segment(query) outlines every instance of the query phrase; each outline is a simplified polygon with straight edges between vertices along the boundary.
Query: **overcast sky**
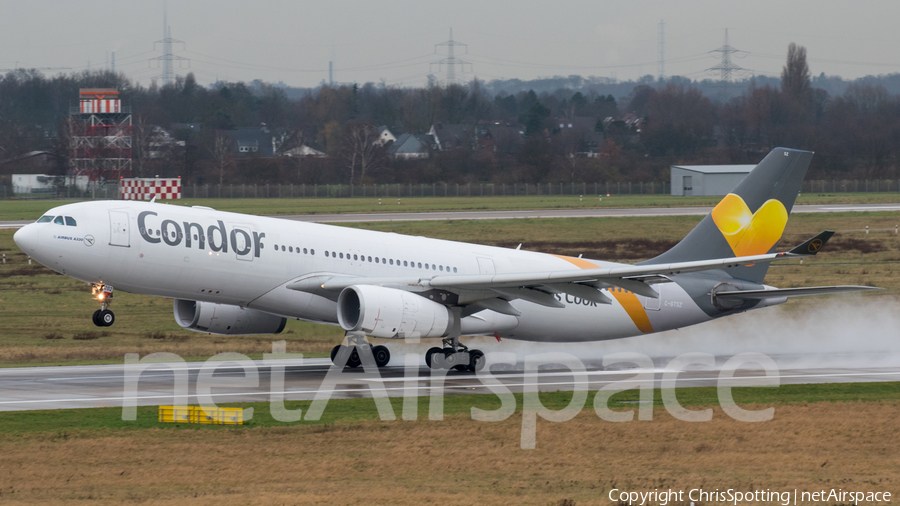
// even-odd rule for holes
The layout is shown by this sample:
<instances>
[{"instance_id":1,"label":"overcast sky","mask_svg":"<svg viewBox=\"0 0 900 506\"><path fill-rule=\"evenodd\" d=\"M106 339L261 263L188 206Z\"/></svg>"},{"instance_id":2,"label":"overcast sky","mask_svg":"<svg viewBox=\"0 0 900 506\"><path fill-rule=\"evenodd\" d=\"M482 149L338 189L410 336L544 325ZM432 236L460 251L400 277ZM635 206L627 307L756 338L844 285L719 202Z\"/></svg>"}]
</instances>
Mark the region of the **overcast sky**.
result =
<instances>
[{"instance_id":1,"label":"overcast sky","mask_svg":"<svg viewBox=\"0 0 900 506\"><path fill-rule=\"evenodd\" d=\"M665 74L693 78L716 78L718 74L705 70L718 64L720 55L710 52L722 45L727 27L731 45L744 52L733 56L733 63L757 74L779 75L790 41L807 47L811 72L848 78L900 72L900 32L896 27L900 14L900 2L825 0L812 1L774 0L733 1L689 0L608 1L458 0L451 2L421 0L355 1L180 0L167 2L172 37L185 42L174 46L176 56L188 59L174 63L177 74L194 72L199 82L263 80L297 86L315 86L328 77L328 62L333 60L335 82L385 82L390 85L422 85L430 72L444 79L447 66L432 64L447 57L447 48L434 45L448 40L450 27L455 40L468 46L455 48L457 57L472 64L455 70L462 79L532 78L572 74L632 79L658 72L660 19L665 22ZM48 67L47 75L62 71L104 68L114 50L117 70L146 85L162 72L158 61L150 60L162 54L163 22L164 1L95 0L19 1L0 0L0 68Z\"/></svg>"}]
</instances>

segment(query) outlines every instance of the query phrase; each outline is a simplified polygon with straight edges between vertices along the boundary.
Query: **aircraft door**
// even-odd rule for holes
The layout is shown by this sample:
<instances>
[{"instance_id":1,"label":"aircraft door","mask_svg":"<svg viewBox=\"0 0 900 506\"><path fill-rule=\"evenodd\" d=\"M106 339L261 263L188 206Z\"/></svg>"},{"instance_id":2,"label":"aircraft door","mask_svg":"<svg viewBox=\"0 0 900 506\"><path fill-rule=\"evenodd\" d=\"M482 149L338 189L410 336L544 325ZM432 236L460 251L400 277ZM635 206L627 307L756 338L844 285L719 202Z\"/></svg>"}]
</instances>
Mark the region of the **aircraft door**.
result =
<instances>
[{"instance_id":1,"label":"aircraft door","mask_svg":"<svg viewBox=\"0 0 900 506\"><path fill-rule=\"evenodd\" d=\"M110 223L110 240L109 244L113 246L130 247L129 220L127 211L109 211Z\"/></svg>"},{"instance_id":2,"label":"aircraft door","mask_svg":"<svg viewBox=\"0 0 900 506\"><path fill-rule=\"evenodd\" d=\"M230 234L231 244L232 244L237 260L252 261L254 256L253 251L252 232L248 227L240 226L234 226Z\"/></svg>"},{"instance_id":3,"label":"aircraft door","mask_svg":"<svg viewBox=\"0 0 900 506\"><path fill-rule=\"evenodd\" d=\"M477 257L477 260L479 268L479 274L495 274L495 268L492 259L488 258L481 257Z\"/></svg>"}]
</instances>

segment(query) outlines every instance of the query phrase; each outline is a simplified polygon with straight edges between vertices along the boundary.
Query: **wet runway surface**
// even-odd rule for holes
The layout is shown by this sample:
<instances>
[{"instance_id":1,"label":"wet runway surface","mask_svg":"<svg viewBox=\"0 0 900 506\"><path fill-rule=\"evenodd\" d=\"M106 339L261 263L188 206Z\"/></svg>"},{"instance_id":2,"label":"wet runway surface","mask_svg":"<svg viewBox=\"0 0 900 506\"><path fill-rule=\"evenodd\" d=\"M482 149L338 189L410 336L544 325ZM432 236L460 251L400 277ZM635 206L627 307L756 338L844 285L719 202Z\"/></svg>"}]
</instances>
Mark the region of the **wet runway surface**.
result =
<instances>
[{"instance_id":1,"label":"wet runway surface","mask_svg":"<svg viewBox=\"0 0 900 506\"><path fill-rule=\"evenodd\" d=\"M274 394L287 400L313 399L325 380L331 365L329 359L300 359L266 363L262 361L226 362L188 363L145 364L139 374L121 364L111 365L10 368L0 369L0 411L103 407L121 407L125 403L141 405L158 405L173 404L174 377L186 377L189 383L187 403L198 404L197 380L201 372L213 379L206 382L215 403L268 401ZM529 373L524 373L521 362L517 367L495 364L487 376L484 370L480 374L429 370L424 364L405 367L395 361L375 374L359 369L344 369L334 382L331 398L349 398L372 397L374 389L383 387L389 396L426 396L436 394L491 394L486 385L496 379L512 392L522 392L526 385L537 385L541 391L572 390L575 385L587 385L588 390L596 390L608 384L633 378L639 372L652 372L655 386L659 387L666 371L660 368L651 370L627 369L605 370L597 364L586 364L586 371L576 373L560 367ZM780 384L900 381L900 366L882 367L841 367L783 368L770 378L777 377ZM677 376L676 387L715 386L720 373L718 368L681 371ZM758 383L763 370L739 369L730 383L734 386L751 386ZM273 364L285 369L283 385L273 379ZM138 389L126 389L126 376L133 379L139 375ZM228 386L249 379L251 386ZM254 370L259 380L254 381Z\"/></svg>"}]
</instances>

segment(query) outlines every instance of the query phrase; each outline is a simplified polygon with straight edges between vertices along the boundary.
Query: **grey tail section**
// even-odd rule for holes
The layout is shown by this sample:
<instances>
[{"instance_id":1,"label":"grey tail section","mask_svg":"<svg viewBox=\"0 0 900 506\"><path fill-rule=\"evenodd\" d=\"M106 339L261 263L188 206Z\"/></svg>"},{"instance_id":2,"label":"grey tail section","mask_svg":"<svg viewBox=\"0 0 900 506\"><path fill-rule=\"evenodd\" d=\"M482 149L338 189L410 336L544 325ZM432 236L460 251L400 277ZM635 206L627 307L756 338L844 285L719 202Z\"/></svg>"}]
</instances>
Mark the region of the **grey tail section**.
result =
<instances>
[{"instance_id":1,"label":"grey tail section","mask_svg":"<svg viewBox=\"0 0 900 506\"><path fill-rule=\"evenodd\" d=\"M784 148L775 148L730 192L741 197L751 212L755 213L764 203L771 199L779 199L789 214L799 193L813 154L812 152ZM668 251L638 265L647 265L735 257L727 241L714 222L711 214L705 217L685 238ZM727 273L732 277L759 283L763 283L768 267L768 263L751 266L744 266L727 269ZM775 251L774 245L769 252Z\"/></svg>"}]
</instances>

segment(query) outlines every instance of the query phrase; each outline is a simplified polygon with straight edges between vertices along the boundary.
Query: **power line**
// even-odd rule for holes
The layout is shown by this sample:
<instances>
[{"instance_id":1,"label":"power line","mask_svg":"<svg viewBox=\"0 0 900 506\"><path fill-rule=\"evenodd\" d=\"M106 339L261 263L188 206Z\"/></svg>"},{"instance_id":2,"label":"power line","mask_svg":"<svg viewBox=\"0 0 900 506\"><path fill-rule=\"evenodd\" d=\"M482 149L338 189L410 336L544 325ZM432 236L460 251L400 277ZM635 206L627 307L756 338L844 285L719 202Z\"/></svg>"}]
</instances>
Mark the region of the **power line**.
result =
<instances>
[{"instance_id":1,"label":"power line","mask_svg":"<svg viewBox=\"0 0 900 506\"><path fill-rule=\"evenodd\" d=\"M724 45L710 52L713 53L721 53L721 62L716 66L707 69L707 71L717 71L721 72L721 85L722 89L721 94L722 98L726 99L730 96L729 93L732 82L732 75L738 72L747 70L733 63L731 60L732 55L739 54L746 56L747 52L738 50L729 44L728 35L728 30L726 27L725 33Z\"/></svg>"},{"instance_id":2,"label":"power line","mask_svg":"<svg viewBox=\"0 0 900 506\"><path fill-rule=\"evenodd\" d=\"M725 36L724 45L710 52L713 53L721 53L721 61L719 65L707 69L707 71L721 71L721 81L724 83L731 82L732 74L739 71L746 70L731 62L731 56L736 53L746 53L736 49L729 44L728 37L728 30L726 27L725 32Z\"/></svg>"},{"instance_id":3,"label":"power line","mask_svg":"<svg viewBox=\"0 0 900 506\"><path fill-rule=\"evenodd\" d=\"M461 72L465 72L465 65L469 65L472 69L472 63L456 58L454 53L456 47L466 47L466 54L468 53L467 44L457 42L453 40L452 28L450 28L450 35L449 40L435 45L435 53L437 53L439 45L447 47L448 54L446 58L431 63L431 65L438 65L440 70L441 65L446 65L447 69L446 74L446 85L457 84L455 71L458 64Z\"/></svg>"},{"instance_id":4,"label":"power line","mask_svg":"<svg viewBox=\"0 0 900 506\"><path fill-rule=\"evenodd\" d=\"M661 83L665 80L665 71L664 40L664 29L665 25L663 20L661 19L659 23L658 60L658 78Z\"/></svg>"},{"instance_id":5,"label":"power line","mask_svg":"<svg viewBox=\"0 0 900 506\"><path fill-rule=\"evenodd\" d=\"M173 61L190 61L189 59L176 55L172 54L172 44L182 44L182 49L186 46L183 41L171 38L171 29L167 22L167 14L164 9L163 39L159 41L154 41L154 48L161 42L163 50L163 56L152 58L151 60L162 61L162 74L158 77L161 77L164 86L174 84L175 78L175 74L173 68Z\"/></svg>"}]
</instances>

